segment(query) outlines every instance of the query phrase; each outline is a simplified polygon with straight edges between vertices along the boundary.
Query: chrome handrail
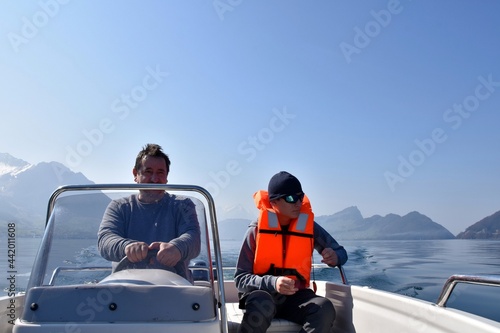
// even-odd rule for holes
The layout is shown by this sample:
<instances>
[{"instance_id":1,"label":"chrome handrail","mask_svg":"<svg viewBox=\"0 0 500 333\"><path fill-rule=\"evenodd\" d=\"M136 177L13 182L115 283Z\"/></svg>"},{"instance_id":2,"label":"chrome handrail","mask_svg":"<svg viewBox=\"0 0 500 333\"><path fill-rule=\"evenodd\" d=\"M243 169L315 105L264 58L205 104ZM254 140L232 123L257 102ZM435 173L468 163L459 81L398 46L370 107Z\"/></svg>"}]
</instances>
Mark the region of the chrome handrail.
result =
<instances>
[{"instance_id":1,"label":"chrome handrail","mask_svg":"<svg viewBox=\"0 0 500 333\"><path fill-rule=\"evenodd\" d=\"M335 268L339 270L340 277L343 285L349 285L349 283L343 267L344 266L340 266L332 267L325 264L312 264L312 269L319 268L328 268L335 269ZM228 271L236 271L237 268L233 266L227 266L223 267L223 270L227 272Z\"/></svg>"},{"instance_id":2,"label":"chrome handrail","mask_svg":"<svg viewBox=\"0 0 500 333\"><path fill-rule=\"evenodd\" d=\"M329 268L338 269L339 271L340 276L341 280L344 285L348 285L349 283L343 267L341 265L333 267L326 264L313 264L313 269L316 268L322 267Z\"/></svg>"},{"instance_id":3,"label":"chrome handrail","mask_svg":"<svg viewBox=\"0 0 500 333\"><path fill-rule=\"evenodd\" d=\"M349 284L344 270L343 266L339 266L341 265L337 266L337 267L339 270L339 271L341 278L342 282L344 285L348 285Z\"/></svg>"},{"instance_id":4,"label":"chrome handrail","mask_svg":"<svg viewBox=\"0 0 500 333\"><path fill-rule=\"evenodd\" d=\"M458 283L474 284L479 285L491 286L495 286L500 287L500 276L484 275L453 275L449 277L445 283L436 303L436 305L441 307L445 307L447 302L453 291L453 290Z\"/></svg>"}]
</instances>

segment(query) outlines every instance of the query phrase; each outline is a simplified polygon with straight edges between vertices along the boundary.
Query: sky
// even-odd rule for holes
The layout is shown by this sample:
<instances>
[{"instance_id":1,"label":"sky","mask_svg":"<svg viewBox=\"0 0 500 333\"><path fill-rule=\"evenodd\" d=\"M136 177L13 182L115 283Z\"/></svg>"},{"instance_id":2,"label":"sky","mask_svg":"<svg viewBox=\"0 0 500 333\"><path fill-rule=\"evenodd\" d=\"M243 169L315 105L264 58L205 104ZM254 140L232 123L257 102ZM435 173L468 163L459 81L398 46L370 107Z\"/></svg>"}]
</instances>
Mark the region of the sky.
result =
<instances>
[{"instance_id":1,"label":"sky","mask_svg":"<svg viewBox=\"0 0 500 333\"><path fill-rule=\"evenodd\" d=\"M159 143L172 160L169 184L192 184L205 187L214 197L221 219L234 207L244 208L249 216L258 216L251 197L256 190L265 189L272 175L284 169L298 177L316 215L329 215L356 205L364 217L393 213L403 215L416 210L456 234L481 219L500 210L500 132L497 127L500 121L500 19L500 2L492 0L476 1L314 1L281 0L149 1L109 1L41 0L37 1L7 1L0 13L0 151L33 164L56 161L98 183L133 183L132 169L137 153L147 143Z\"/></svg>"}]
</instances>

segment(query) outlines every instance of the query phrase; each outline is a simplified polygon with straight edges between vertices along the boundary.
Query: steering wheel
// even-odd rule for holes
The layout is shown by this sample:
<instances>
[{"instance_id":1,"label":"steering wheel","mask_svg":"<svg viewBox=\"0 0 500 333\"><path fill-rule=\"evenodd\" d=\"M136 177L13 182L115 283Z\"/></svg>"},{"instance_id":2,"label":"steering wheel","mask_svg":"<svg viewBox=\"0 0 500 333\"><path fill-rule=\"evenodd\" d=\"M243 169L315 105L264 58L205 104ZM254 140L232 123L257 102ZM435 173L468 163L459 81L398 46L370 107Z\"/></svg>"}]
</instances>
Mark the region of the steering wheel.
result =
<instances>
[{"instance_id":1,"label":"steering wheel","mask_svg":"<svg viewBox=\"0 0 500 333\"><path fill-rule=\"evenodd\" d=\"M120 261L117 265L114 270L115 273L122 270L129 269L161 269L170 271L176 273L175 268L166 266L160 263L156 258L158 251L157 249L148 250L147 256L142 261L136 262L131 262L126 256L120 260Z\"/></svg>"}]
</instances>

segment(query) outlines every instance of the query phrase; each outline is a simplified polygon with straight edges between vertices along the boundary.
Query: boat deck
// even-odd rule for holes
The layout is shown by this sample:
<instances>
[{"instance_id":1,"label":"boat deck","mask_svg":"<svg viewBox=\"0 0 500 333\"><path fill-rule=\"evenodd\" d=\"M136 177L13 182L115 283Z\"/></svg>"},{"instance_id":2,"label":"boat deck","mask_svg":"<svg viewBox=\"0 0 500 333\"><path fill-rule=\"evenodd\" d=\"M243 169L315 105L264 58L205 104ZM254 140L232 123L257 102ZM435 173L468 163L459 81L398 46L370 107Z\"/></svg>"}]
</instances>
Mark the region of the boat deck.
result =
<instances>
[{"instance_id":1,"label":"boat deck","mask_svg":"<svg viewBox=\"0 0 500 333\"><path fill-rule=\"evenodd\" d=\"M432 333L469 332L496 333L500 332L500 323L452 308L442 307L429 302L374 289L367 287L345 285L316 280L318 287L318 294L327 296L334 304L336 311L336 319L334 325L333 332L340 333L398 333L402 332L413 333ZM233 281L225 281L224 285L226 298L226 307L228 323L228 332L237 332L243 316L243 311L239 309L237 291ZM283 319L275 318L267 332L300 332L301 326Z\"/></svg>"}]
</instances>

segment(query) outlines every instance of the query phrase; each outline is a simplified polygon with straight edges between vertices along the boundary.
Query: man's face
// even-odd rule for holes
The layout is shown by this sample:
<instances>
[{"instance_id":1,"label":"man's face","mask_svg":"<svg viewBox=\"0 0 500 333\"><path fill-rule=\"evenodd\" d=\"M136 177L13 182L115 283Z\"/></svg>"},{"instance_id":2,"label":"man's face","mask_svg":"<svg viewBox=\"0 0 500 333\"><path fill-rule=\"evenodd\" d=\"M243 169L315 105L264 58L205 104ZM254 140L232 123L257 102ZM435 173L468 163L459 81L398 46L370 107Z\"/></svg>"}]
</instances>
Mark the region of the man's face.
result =
<instances>
[{"instance_id":1,"label":"man's face","mask_svg":"<svg viewBox=\"0 0 500 333\"><path fill-rule=\"evenodd\" d=\"M140 170L133 169L134 179L136 183L147 183L166 184L168 175L166 163L164 159L160 157L149 156L145 156L142 160Z\"/></svg>"}]
</instances>

